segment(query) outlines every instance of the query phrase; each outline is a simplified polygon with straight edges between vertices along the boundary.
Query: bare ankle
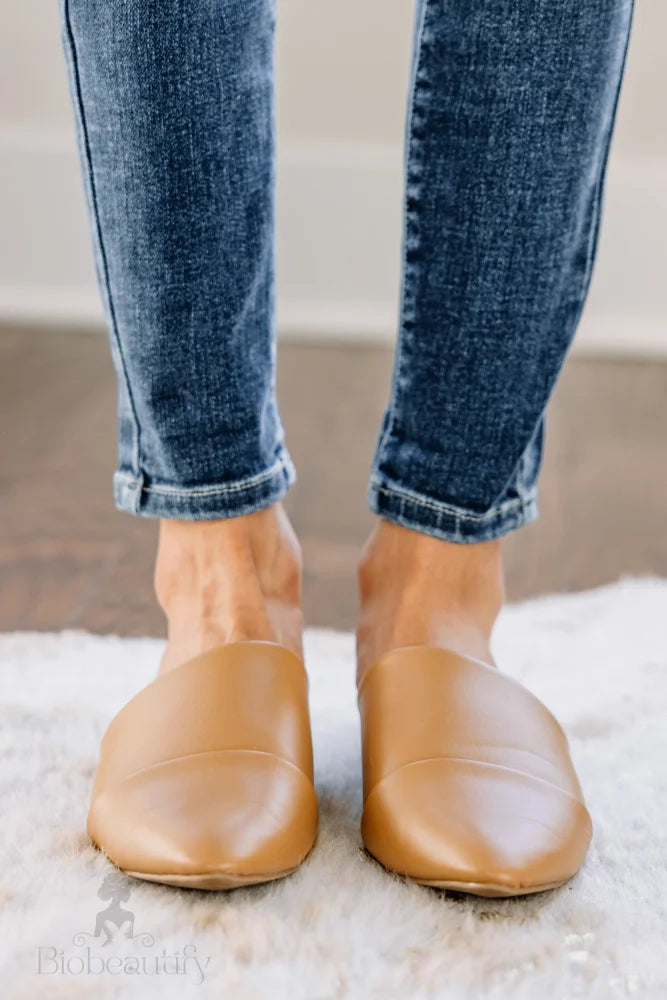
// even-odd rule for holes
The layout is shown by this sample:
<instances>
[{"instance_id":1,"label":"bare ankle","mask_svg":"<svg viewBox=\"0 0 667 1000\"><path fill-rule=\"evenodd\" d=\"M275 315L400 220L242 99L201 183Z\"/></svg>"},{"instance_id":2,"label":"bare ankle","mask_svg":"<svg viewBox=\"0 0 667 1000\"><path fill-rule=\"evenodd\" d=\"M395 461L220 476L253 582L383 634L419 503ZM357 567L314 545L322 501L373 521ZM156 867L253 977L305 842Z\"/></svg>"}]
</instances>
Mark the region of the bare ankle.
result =
<instances>
[{"instance_id":1,"label":"bare ankle","mask_svg":"<svg viewBox=\"0 0 667 1000\"><path fill-rule=\"evenodd\" d=\"M204 651L214 645L250 638L282 642L300 655L302 622L301 611L301 553L297 539L281 506L277 505L262 511L225 520L194 522L162 520L154 578L156 596L167 618L169 641L166 659L170 663Z\"/></svg>"},{"instance_id":2,"label":"bare ankle","mask_svg":"<svg viewBox=\"0 0 667 1000\"><path fill-rule=\"evenodd\" d=\"M220 598L219 584L225 579L241 578L255 581L262 592L278 591L299 602L301 594L301 555L299 543L284 512L277 506L265 510L224 520L196 522L161 520L154 579L156 595L161 606L167 613L184 593L191 594L194 586L198 596L214 609ZM209 580L214 585L209 591Z\"/></svg>"},{"instance_id":3,"label":"bare ankle","mask_svg":"<svg viewBox=\"0 0 667 1000\"><path fill-rule=\"evenodd\" d=\"M499 542L493 541L463 545L445 541L403 527L380 518L362 553L358 571L360 614L357 642L360 661L374 659L388 649L401 645L422 644L447 645L461 652L487 659L491 658L489 646L491 633L505 596Z\"/></svg>"},{"instance_id":4,"label":"bare ankle","mask_svg":"<svg viewBox=\"0 0 667 1000\"><path fill-rule=\"evenodd\" d=\"M487 604L489 614L497 615L505 596L500 547L498 540L469 544L459 544L446 541L379 519L362 552L358 569L358 577L362 600L364 593L385 585L394 589L398 583L423 587L436 583L452 596L457 595L462 604Z\"/></svg>"}]
</instances>

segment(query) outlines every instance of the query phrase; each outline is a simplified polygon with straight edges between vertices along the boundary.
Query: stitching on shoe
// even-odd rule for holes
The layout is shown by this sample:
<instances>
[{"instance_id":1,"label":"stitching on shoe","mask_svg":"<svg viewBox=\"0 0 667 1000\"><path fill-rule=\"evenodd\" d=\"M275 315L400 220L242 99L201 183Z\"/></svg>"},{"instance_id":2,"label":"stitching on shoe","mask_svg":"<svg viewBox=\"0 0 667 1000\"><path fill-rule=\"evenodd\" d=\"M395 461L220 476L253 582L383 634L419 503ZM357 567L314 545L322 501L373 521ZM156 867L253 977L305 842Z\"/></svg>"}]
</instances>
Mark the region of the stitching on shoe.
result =
<instances>
[{"instance_id":1,"label":"stitching on shoe","mask_svg":"<svg viewBox=\"0 0 667 1000\"><path fill-rule=\"evenodd\" d=\"M109 790L117 788L138 776L164 766L197 757L220 755L231 753L240 753L264 756L279 761L295 771L306 779L312 787L313 783L307 774L293 762L273 752L251 749L244 747L230 747L222 749L201 751L181 755L141 767L115 782L108 784L99 794L103 795Z\"/></svg>"},{"instance_id":2,"label":"stitching on shoe","mask_svg":"<svg viewBox=\"0 0 667 1000\"><path fill-rule=\"evenodd\" d=\"M398 772L422 763L444 760L468 764L482 768L489 768L519 775L531 781L543 784L555 790L580 805L588 814L588 810L583 800L547 779L540 777L510 766L461 757L444 755L432 757L427 757L401 764L386 774L375 784L366 797L364 804L368 801L373 793L387 780Z\"/></svg>"}]
</instances>

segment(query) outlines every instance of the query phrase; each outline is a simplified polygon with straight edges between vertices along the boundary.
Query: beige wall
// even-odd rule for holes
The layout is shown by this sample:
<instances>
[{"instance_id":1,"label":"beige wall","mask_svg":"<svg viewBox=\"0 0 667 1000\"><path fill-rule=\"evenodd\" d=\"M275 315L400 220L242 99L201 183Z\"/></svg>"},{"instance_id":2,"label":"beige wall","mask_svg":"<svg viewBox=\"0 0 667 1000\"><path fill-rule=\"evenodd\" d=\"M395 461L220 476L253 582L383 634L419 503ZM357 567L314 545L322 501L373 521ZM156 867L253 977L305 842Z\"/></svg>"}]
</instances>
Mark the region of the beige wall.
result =
<instances>
[{"instance_id":1,"label":"beige wall","mask_svg":"<svg viewBox=\"0 0 667 1000\"><path fill-rule=\"evenodd\" d=\"M319 0L278 0L279 17L277 58L280 132L285 139L307 141L320 139L360 143L396 144L401 141L408 68L413 5L407 0Z\"/></svg>"},{"instance_id":2,"label":"beige wall","mask_svg":"<svg viewBox=\"0 0 667 1000\"><path fill-rule=\"evenodd\" d=\"M278 49L279 180L278 221L280 326L301 333L380 336L393 334L399 263L401 150L413 4L403 0L279 0ZM29 315L86 322L99 315L75 156L55 0L7 0L0 18L0 317ZM607 209L600 259L582 338L590 345L612 343L623 350L629 324L633 324L632 346L660 347L666 341L667 298L663 278L667 211L667 65L663 53L667 27L666 0L637 0L634 30L608 184Z\"/></svg>"}]
</instances>

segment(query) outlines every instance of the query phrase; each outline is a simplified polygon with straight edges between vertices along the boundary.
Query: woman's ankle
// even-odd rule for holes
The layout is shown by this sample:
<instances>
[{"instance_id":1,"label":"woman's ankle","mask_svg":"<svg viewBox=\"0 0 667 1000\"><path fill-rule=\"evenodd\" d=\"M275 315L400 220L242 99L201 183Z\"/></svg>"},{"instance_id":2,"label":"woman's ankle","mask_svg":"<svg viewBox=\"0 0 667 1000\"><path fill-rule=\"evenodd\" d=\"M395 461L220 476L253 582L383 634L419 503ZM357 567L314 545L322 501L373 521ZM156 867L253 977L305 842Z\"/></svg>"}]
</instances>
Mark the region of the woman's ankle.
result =
<instances>
[{"instance_id":1,"label":"woman's ankle","mask_svg":"<svg viewBox=\"0 0 667 1000\"><path fill-rule=\"evenodd\" d=\"M280 642L301 656L301 556L300 547L286 514L279 504L261 511L224 520L195 522L162 520L154 576L156 597L167 618L169 641L163 669L215 646L244 639L258 639Z\"/></svg>"},{"instance_id":2,"label":"woman's ankle","mask_svg":"<svg viewBox=\"0 0 667 1000\"><path fill-rule=\"evenodd\" d=\"M419 644L444 646L490 661L490 636L504 600L505 594L499 541L465 544L444 541L379 518L377 523L363 550L358 569L360 615L357 633L357 647L360 669L365 669L387 650L400 646Z\"/></svg>"}]
</instances>

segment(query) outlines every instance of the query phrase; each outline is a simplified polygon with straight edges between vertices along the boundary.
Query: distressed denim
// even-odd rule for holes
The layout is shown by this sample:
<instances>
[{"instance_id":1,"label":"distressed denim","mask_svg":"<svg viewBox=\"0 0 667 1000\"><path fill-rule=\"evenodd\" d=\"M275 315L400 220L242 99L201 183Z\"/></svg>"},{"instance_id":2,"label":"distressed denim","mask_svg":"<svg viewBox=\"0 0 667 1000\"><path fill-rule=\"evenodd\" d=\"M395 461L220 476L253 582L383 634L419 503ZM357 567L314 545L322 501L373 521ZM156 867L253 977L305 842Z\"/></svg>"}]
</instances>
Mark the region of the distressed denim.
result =
<instances>
[{"instance_id":1,"label":"distressed denim","mask_svg":"<svg viewBox=\"0 0 667 1000\"><path fill-rule=\"evenodd\" d=\"M535 518L546 407L582 310L595 255L606 165L631 21L633 0L417 0L405 132L405 183L399 325L392 385L370 474L368 504L375 513L419 531L460 543L495 538ZM275 107L273 74L276 0L60 0L63 32L98 274L119 384L119 459L114 481L116 505L130 513L184 519L220 519L253 511L279 501L295 479L275 398L274 262Z\"/></svg>"}]
</instances>

